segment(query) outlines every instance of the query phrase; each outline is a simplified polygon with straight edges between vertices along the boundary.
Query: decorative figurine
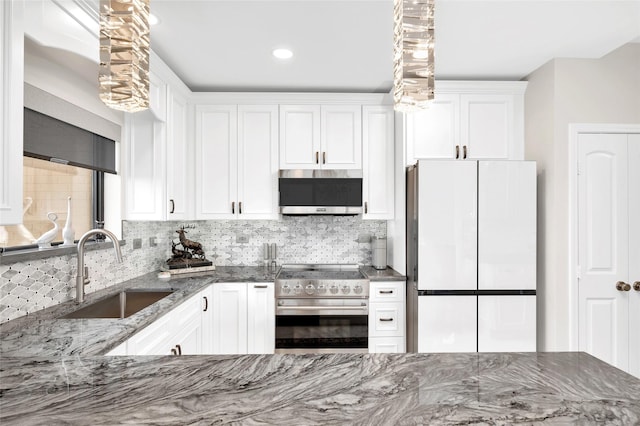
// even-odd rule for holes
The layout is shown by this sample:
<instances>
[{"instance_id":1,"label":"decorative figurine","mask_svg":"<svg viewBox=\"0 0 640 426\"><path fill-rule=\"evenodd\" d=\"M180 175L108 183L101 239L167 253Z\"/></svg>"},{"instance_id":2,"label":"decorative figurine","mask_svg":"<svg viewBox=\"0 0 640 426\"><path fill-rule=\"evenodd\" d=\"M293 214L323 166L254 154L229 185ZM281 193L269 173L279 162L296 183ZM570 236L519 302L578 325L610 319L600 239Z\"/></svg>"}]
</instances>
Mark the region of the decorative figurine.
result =
<instances>
[{"instance_id":1,"label":"decorative figurine","mask_svg":"<svg viewBox=\"0 0 640 426\"><path fill-rule=\"evenodd\" d=\"M75 233L72 228L71 209L71 198L69 195L68 199L67 214L65 225L62 231L63 241L63 246L69 246L74 245L74 237Z\"/></svg>"},{"instance_id":2,"label":"decorative figurine","mask_svg":"<svg viewBox=\"0 0 640 426\"><path fill-rule=\"evenodd\" d=\"M59 229L57 222L56 222L58 218L57 214L53 212L46 213L48 218L53 224L55 227L41 235L35 242L37 243L40 249L51 248L51 243L55 238Z\"/></svg>"},{"instance_id":3,"label":"decorative figurine","mask_svg":"<svg viewBox=\"0 0 640 426\"><path fill-rule=\"evenodd\" d=\"M192 267L211 266L212 262L206 259L201 243L187 239L185 235L187 232L184 226L181 226L179 230L176 230L179 236L179 244L171 241L172 249L171 247L172 257L166 261L166 263L169 269L192 268ZM181 249L177 247L181 245ZM188 226L187 229L192 228Z\"/></svg>"}]
</instances>

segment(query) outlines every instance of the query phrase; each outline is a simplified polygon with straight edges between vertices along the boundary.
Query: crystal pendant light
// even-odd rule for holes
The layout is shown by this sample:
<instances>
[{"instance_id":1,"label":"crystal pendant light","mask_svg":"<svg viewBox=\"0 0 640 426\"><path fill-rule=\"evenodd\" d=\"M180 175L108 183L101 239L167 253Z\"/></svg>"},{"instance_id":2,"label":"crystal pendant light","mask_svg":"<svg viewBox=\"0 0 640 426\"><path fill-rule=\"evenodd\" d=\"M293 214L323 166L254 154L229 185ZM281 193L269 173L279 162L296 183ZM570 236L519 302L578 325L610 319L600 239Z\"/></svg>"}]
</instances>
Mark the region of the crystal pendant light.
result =
<instances>
[{"instance_id":1,"label":"crystal pendant light","mask_svg":"<svg viewBox=\"0 0 640 426\"><path fill-rule=\"evenodd\" d=\"M149 0L100 0L100 58L99 81L99 95L103 102L111 108L128 112L136 112L149 108Z\"/></svg>"},{"instance_id":2,"label":"crystal pendant light","mask_svg":"<svg viewBox=\"0 0 640 426\"><path fill-rule=\"evenodd\" d=\"M394 0L394 110L405 112L418 111L427 108L434 95L434 0Z\"/></svg>"}]
</instances>

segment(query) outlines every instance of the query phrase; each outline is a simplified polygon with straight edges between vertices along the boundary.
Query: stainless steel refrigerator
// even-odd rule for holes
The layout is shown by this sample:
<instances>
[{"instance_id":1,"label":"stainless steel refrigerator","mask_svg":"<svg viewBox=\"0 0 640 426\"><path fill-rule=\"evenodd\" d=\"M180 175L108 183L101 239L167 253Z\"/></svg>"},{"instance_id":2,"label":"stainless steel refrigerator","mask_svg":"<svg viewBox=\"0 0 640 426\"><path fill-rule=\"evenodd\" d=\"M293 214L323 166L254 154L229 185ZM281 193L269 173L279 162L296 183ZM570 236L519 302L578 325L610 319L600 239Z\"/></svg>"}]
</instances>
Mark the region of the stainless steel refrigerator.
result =
<instances>
[{"instance_id":1,"label":"stainless steel refrigerator","mask_svg":"<svg viewBox=\"0 0 640 426\"><path fill-rule=\"evenodd\" d=\"M408 292L407 297L407 352L504 352L536 350L536 171L534 162L524 161L422 160L407 169L406 227Z\"/></svg>"}]
</instances>

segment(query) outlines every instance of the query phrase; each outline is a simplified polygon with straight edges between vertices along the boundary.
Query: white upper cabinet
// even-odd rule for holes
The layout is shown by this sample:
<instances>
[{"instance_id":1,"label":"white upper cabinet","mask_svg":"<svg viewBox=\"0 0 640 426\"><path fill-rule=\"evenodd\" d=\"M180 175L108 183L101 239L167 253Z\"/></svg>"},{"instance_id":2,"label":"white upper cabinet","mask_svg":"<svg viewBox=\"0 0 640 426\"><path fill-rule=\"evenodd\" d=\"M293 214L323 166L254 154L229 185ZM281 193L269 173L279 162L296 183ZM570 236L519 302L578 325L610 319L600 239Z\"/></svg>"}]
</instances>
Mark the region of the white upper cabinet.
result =
<instances>
[{"instance_id":1,"label":"white upper cabinet","mask_svg":"<svg viewBox=\"0 0 640 426\"><path fill-rule=\"evenodd\" d=\"M22 189L23 163L23 109L24 39L23 2L16 0L7 0L0 3L0 19L2 30L0 30L0 67L3 76L0 80L0 128L2 132L0 139L0 224L5 225L22 223L23 210Z\"/></svg>"},{"instance_id":2,"label":"white upper cabinet","mask_svg":"<svg viewBox=\"0 0 640 426\"><path fill-rule=\"evenodd\" d=\"M195 164L196 175L195 184L196 193L195 198L197 219L229 219L236 216L237 207L237 105L197 105L196 110L196 131Z\"/></svg>"},{"instance_id":3,"label":"white upper cabinet","mask_svg":"<svg viewBox=\"0 0 640 426\"><path fill-rule=\"evenodd\" d=\"M192 185L194 178L191 163L191 146L188 142L188 109L186 97L169 89L167 92L168 106L166 161L167 165L166 200L165 207L167 220L180 220L189 219L193 214L193 205Z\"/></svg>"},{"instance_id":4,"label":"white upper cabinet","mask_svg":"<svg viewBox=\"0 0 640 426\"><path fill-rule=\"evenodd\" d=\"M415 160L445 158L462 160L469 159L499 159L522 160L524 156L524 94L527 82L459 82L437 81L434 101L428 110L406 115L408 163L413 164Z\"/></svg>"},{"instance_id":5,"label":"white upper cabinet","mask_svg":"<svg viewBox=\"0 0 640 426\"><path fill-rule=\"evenodd\" d=\"M277 173L278 169L277 156L277 106L271 105L197 105L196 110L196 219L277 219Z\"/></svg>"},{"instance_id":6,"label":"white upper cabinet","mask_svg":"<svg viewBox=\"0 0 640 426\"><path fill-rule=\"evenodd\" d=\"M316 168L337 169L358 169L362 168L361 105L280 105L280 169Z\"/></svg>"},{"instance_id":7,"label":"white upper cabinet","mask_svg":"<svg viewBox=\"0 0 640 426\"><path fill-rule=\"evenodd\" d=\"M238 219L278 219L278 107L274 105L239 105L238 110L238 165L237 169L238 201Z\"/></svg>"},{"instance_id":8,"label":"white upper cabinet","mask_svg":"<svg viewBox=\"0 0 640 426\"><path fill-rule=\"evenodd\" d=\"M149 76L149 109L156 117L159 121L166 121L167 117L167 84L163 81L154 73L150 71Z\"/></svg>"},{"instance_id":9,"label":"white upper cabinet","mask_svg":"<svg viewBox=\"0 0 640 426\"><path fill-rule=\"evenodd\" d=\"M363 219L389 220L394 218L394 181L393 177L394 165L394 114L391 106L363 106L363 117L362 121L363 135L362 147L363 155L363 196L364 210Z\"/></svg>"}]
</instances>

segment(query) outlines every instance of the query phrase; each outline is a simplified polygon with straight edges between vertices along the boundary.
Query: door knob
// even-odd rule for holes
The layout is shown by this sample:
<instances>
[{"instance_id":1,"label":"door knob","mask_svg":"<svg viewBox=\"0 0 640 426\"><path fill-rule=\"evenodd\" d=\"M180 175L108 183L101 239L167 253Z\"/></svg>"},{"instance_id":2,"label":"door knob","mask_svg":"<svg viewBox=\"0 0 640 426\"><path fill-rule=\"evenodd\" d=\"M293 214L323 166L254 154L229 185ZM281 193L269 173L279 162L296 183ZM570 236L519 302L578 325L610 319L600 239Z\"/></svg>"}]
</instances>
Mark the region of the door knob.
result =
<instances>
[{"instance_id":1,"label":"door knob","mask_svg":"<svg viewBox=\"0 0 640 426\"><path fill-rule=\"evenodd\" d=\"M633 289L636 291L640 291L640 281L635 281L633 285Z\"/></svg>"},{"instance_id":2,"label":"door knob","mask_svg":"<svg viewBox=\"0 0 640 426\"><path fill-rule=\"evenodd\" d=\"M632 287L628 284L622 281L618 281L616 284L616 289L619 291L629 291L631 288Z\"/></svg>"}]
</instances>

